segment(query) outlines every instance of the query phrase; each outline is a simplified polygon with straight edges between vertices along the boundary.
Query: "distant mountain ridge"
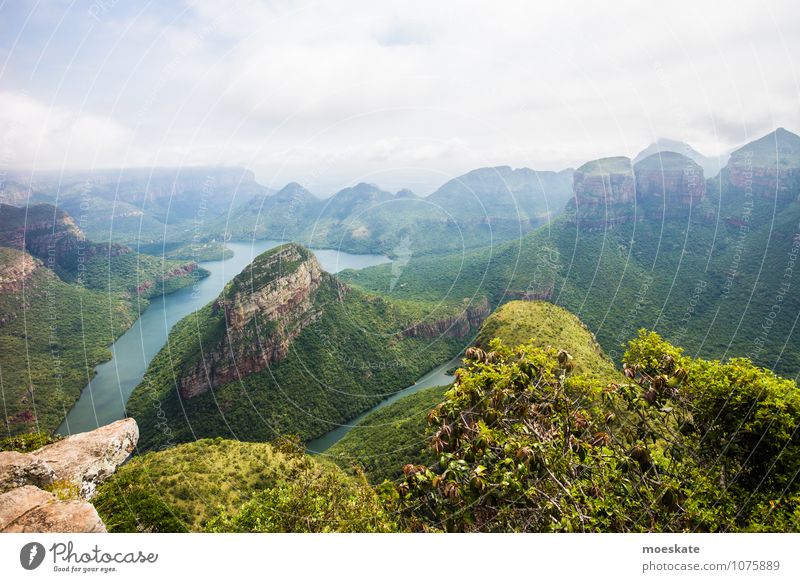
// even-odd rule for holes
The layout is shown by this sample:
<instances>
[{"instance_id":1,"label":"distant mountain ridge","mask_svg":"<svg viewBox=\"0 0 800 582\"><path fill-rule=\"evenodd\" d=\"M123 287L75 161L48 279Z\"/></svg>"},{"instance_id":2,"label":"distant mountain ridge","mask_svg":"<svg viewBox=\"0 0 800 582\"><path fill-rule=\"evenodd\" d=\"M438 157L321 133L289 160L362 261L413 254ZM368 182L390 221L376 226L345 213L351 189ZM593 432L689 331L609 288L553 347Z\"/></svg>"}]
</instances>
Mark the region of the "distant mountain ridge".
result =
<instances>
[{"instance_id":1,"label":"distant mountain ridge","mask_svg":"<svg viewBox=\"0 0 800 582\"><path fill-rule=\"evenodd\" d=\"M800 316L800 298L786 291L787 278L793 287L792 257L796 256L797 226L800 222L800 155L796 155L800 137L780 129L736 151L722 172L715 178L703 179L699 165L678 153L656 154L633 165L625 157L595 161L575 171L575 194L566 215L520 238L485 249L436 257L413 256L403 270L402 285L395 285L388 296L400 299L446 300L451 297L487 297L493 307L514 299L547 299L573 312L595 331L602 348L619 363L621 344L629 340L640 327L653 328L673 342L706 357L745 356L762 365L793 374L800 368L800 352L794 320ZM388 267L381 266L339 276L370 291L387 293L392 275ZM769 310L780 301L780 318Z\"/></svg>"},{"instance_id":2,"label":"distant mountain ridge","mask_svg":"<svg viewBox=\"0 0 800 582\"><path fill-rule=\"evenodd\" d=\"M637 154L633 160L634 164L657 153L670 152L678 153L691 159L701 166L706 177L712 178L716 176L726 164L729 156L728 155L716 156L707 156L699 152L686 142L665 138L660 138Z\"/></svg>"}]
</instances>

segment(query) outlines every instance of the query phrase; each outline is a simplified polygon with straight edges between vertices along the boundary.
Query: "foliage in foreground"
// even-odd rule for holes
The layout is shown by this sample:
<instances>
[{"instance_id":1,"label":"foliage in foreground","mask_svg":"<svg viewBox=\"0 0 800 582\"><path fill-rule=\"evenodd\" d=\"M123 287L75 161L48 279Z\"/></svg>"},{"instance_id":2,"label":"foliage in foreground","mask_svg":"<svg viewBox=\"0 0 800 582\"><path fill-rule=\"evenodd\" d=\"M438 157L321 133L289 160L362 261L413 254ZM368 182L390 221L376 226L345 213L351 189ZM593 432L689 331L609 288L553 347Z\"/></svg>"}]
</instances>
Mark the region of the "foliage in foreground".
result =
<instances>
[{"instance_id":1,"label":"foliage in foreground","mask_svg":"<svg viewBox=\"0 0 800 582\"><path fill-rule=\"evenodd\" d=\"M306 456L298 441L287 438L276 444L242 442L218 438L202 440L139 456L120 468L110 479L99 487L93 502L110 532L175 532L212 530L219 531L386 531L391 528L373 490L360 478L349 477L333 464Z\"/></svg>"},{"instance_id":2,"label":"foliage in foreground","mask_svg":"<svg viewBox=\"0 0 800 582\"><path fill-rule=\"evenodd\" d=\"M440 458L436 466L405 465L405 480L397 487L385 483L383 490L390 507L401 512L402 526L415 531L582 531L615 532L676 531L800 531L800 448L796 431L800 417L800 395L794 382L782 379L742 358L723 363L689 358L655 334L641 331L624 356L626 381L604 387L570 374L575 365L566 353L525 344L511 349L495 339L487 352L472 348L453 388L428 418L435 432L430 445Z\"/></svg>"},{"instance_id":3,"label":"foliage in foreground","mask_svg":"<svg viewBox=\"0 0 800 582\"><path fill-rule=\"evenodd\" d=\"M311 533L344 532L386 533L394 530L395 526L385 512L377 495L360 473L351 478L335 467L319 463L304 453L302 447L295 447L290 454L297 462L291 473L287 473L271 487L258 492L232 516L221 513L209 523L208 532L252 532L261 533L298 532Z\"/></svg>"}]
</instances>

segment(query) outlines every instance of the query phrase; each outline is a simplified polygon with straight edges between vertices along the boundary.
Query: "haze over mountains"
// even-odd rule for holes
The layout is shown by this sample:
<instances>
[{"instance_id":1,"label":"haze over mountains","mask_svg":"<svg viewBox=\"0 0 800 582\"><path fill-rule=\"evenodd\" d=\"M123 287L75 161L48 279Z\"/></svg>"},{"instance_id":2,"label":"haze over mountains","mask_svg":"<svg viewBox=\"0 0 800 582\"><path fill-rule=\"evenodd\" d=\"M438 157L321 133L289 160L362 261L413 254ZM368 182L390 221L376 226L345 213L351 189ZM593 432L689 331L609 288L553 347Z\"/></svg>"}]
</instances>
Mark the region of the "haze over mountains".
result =
<instances>
[{"instance_id":1,"label":"haze over mountains","mask_svg":"<svg viewBox=\"0 0 800 582\"><path fill-rule=\"evenodd\" d=\"M69 187L42 176L28 198L60 203L29 203L16 185L5 194L20 206L0 204L0 340L4 354L27 352L26 360L3 358L5 429L10 435L54 428L76 398L85 378L151 297L188 285L203 272L196 262L142 254L138 228L148 223L153 253L203 242L218 257L225 239L271 238L294 240L260 254L208 304L178 322L125 405L140 428L139 452L148 452L100 489L98 507L115 532L145 527L153 531L252 531L266 526L251 516L278 491L292 507L314 490L324 499L353 495L378 505L378 491L321 459L308 460L301 445L369 413L330 453L341 467L364 466L368 479L393 493L365 517L362 527L480 531L496 528L464 514L460 499L475 492L481 510L497 516L520 494L497 482L498 498L487 505L480 492L485 466L515 467L515 478L538 487L553 485L536 470L534 447L608 475L607 453L615 456L612 490L631 480L646 486L647 500L620 511L612 524L588 504L599 529L640 531L630 511L649 512L664 499L663 485L649 468L668 456L649 435L653 426L667 436L680 421L684 454L675 495L704 496L732 471L744 476L741 485L725 488L725 502L748 510L731 518L670 506L647 529L670 532L688 523L747 530L761 525L761 505L792 488L791 473L800 463L789 427L800 414L800 396L795 383L772 374L796 375L800 369L800 297L793 292L800 242L800 137L781 128L734 151L721 171L708 178L698 155L652 148L636 157L614 156L589 161L573 171L545 172L502 166L475 170L448 182L426 198L361 182L322 200L295 182L274 193L257 184L251 173L237 168L174 170L126 174L123 181L72 176ZM206 496L215 485L204 476L229 462L225 478L245 484L254 496L213 494L228 505L215 518L171 476L176 465L189 462ZM393 255L393 263L332 274L323 271L313 252L303 244ZM453 389L430 388L375 411L375 407L462 352ZM572 402L565 445L514 426L536 414L537 423L557 422L556 402ZM726 432L741 420L736 412L717 413L732 397L757 413L753 433L769 435L769 448ZM557 529L536 500L495 529ZM128 245L109 241L108 211L126 196L124 222ZM754 498L755 482L787 450L789 463L771 474L767 490ZM798 503L790 500L765 530L792 529L784 521ZM639 329L650 328L689 354L725 362L686 359L677 348ZM645 432L629 419L644 408L652 413ZM142 470L155 473L164 496L154 493ZM692 489L706 471L722 471L699 489ZM462 481L447 472L477 463ZM86 239L82 225L107 238L102 243ZM262 457L263 470L250 470L247 455ZM693 397L683 401L674 387L685 384ZM69 205L81 212L75 220L61 208ZM395 523L377 507L394 507ZM238 446L225 439L252 441Z\"/></svg>"}]
</instances>

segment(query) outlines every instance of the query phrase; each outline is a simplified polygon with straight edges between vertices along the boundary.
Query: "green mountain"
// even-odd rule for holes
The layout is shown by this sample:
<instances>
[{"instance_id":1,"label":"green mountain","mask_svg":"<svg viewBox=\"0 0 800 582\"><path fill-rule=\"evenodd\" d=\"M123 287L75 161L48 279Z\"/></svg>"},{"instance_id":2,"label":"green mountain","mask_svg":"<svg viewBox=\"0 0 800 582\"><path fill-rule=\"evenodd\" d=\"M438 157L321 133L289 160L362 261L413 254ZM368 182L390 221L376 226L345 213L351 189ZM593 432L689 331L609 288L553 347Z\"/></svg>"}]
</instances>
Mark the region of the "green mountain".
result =
<instances>
[{"instance_id":1,"label":"green mountain","mask_svg":"<svg viewBox=\"0 0 800 582\"><path fill-rule=\"evenodd\" d=\"M497 241L517 238L562 211L571 194L571 169L560 172L540 172L525 168L517 169L504 166L493 168L481 168L449 181L428 197L418 197L408 190L402 190L394 195L374 185L363 183L342 190L321 201L295 182L275 194L261 194L231 209L229 213L210 224L207 230L217 238L269 238L301 241L308 246L336 248L352 252L380 252L396 257L444 252L479 247Z\"/></svg>"},{"instance_id":2,"label":"green mountain","mask_svg":"<svg viewBox=\"0 0 800 582\"><path fill-rule=\"evenodd\" d=\"M436 459L429 447L428 413L443 400L447 387L434 387L414 393L370 414L324 454L344 468L355 466L362 468L370 481L377 484L387 479L396 480L400 478L404 464L433 464ZM499 338L508 345L530 344L543 349L552 348L565 350L573 357L576 364L574 373L604 384L613 381L620 381L624 379L605 355L592 334L578 318L560 307L542 301L513 301L502 306L485 320L474 343L485 350L489 350L491 340Z\"/></svg>"},{"instance_id":3,"label":"green mountain","mask_svg":"<svg viewBox=\"0 0 800 582\"><path fill-rule=\"evenodd\" d=\"M128 412L140 424L142 449L152 449L168 443L218 436L257 441L269 440L290 432L306 440L313 439L370 408L395 391L412 384L420 375L459 352L464 341L488 314L488 305L480 302L446 306L416 302L391 301L344 285L334 276L323 271L310 251L292 242L266 252L230 282L215 301L177 324L128 402Z\"/></svg>"},{"instance_id":4,"label":"green mountain","mask_svg":"<svg viewBox=\"0 0 800 582\"><path fill-rule=\"evenodd\" d=\"M790 291L796 283L797 226L800 222L799 187L791 180L793 163L800 165L790 152L800 138L783 130L766 137L766 143L779 145L781 167L752 165L752 185L744 189L736 152L719 178L703 181L696 164L677 154L644 160L631 169L628 164L599 162L575 171L575 196L565 215L521 238L485 249L437 257L411 257L399 277L386 265L340 275L347 282L395 299L458 302L462 297L486 298L494 307L513 299L545 299L574 313L594 331L600 344L616 363L621 363L622 347L642 327L656 330L671 342L684 346L689 353L710 357L749 356L760 365L794 375L800 367L800 352L795 321L800 313L800 296ZM764 138L740 151L763 150Z\"/></svg>"},{"instance_id":5,"label":"green mountain","mask_svg":"<svg viewBox=\"0 0 800 582\"><path fill-rule=\"evenodd\" d=\"M96 365L112 356L107 347L135 321L140 309L146 308L149 298L190 284L207 273L191 262L164 260L138 254L120 245L89 242L71 218L51 205L33 205L24 209L0 204L0 370L2 374L4 398L3 433L13 434L37 430L48 432L56 428L91 376Z\"/></svg>"}]
</instances>

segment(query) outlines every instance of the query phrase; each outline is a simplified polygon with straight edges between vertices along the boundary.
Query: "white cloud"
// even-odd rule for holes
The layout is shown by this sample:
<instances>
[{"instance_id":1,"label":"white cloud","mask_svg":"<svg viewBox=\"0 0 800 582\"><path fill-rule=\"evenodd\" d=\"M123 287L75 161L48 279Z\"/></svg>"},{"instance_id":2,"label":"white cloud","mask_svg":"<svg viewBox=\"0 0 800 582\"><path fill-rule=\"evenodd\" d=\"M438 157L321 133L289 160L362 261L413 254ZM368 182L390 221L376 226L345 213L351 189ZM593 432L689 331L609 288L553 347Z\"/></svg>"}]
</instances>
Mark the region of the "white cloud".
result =
<instances>
[{"instance_id":1,"label":"white cloud","mask_svg":"<svg viewBox=\"0 0 800 582\"><path fill-rule=\"evenodd\" d=\"M780 125L800 131L800 86L795 55L800 54L800 37L791 29L800 12L795 3L746 1L724 6L694 2L562 2L556 3L457 1L391 3L378 1L321 2L240 0L232 3L193 0L185 12L165 19L146 12L139 20L109 11L106 44L116 43L104 70L79 70L70 78L79 103L85 101L93 119L109 115L124 142L126 125L135 128L125 159L141 163L240 163L254 168L265 183L295 180L309 184L322 194L365 177L380 177L392 190L413 183L424 192L448 177L479 165L506 164L551 169L577 165L593 157L634 153L661 135L689 141L704 153L715 154ZM90 92L75 90L88 74L99 77ZM52 100L46 81L35 92L42 103ZM70 160L90 156L85 152L69 152ZM116 61L131 64L123 72L113 68Z\"/></svg>"},{"instance_id":2,"label":"white cloud","mask_svg":"<svg viewBox=\"0 0 800 582\"><path fill-rule=\"evenodd\" d=\"M125 153L126 144L130 138L130 131L114 120L93 115L75 112L60 106L48 106L25 94L12 92L0 92L0 130L6 150L1 163L8 167L52 168L100 165L121 164Z\"/></svg>"}]
</instances>

